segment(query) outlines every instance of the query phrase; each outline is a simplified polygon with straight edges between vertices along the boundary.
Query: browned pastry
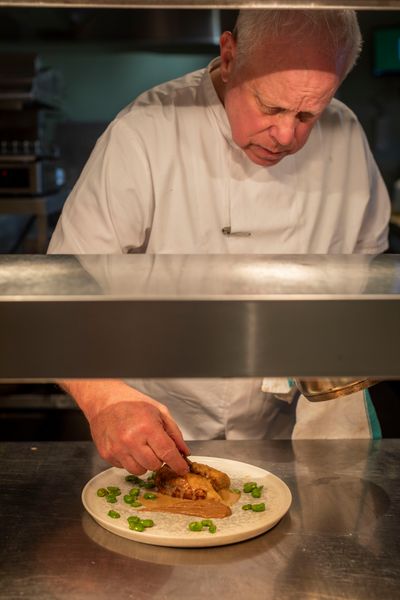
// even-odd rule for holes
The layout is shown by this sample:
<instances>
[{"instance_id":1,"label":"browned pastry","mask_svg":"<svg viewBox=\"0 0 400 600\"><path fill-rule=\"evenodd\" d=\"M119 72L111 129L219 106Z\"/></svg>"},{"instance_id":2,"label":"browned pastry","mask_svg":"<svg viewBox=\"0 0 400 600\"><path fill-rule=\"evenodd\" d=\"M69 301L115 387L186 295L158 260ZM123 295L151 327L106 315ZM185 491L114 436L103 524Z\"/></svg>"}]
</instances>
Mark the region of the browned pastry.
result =
<instances>
[{"instance_id":1,"label":"browned pastry","mask_svg":"<svg viewBox=\"0 0 400 600\"><path fill-rule=\"evenodd\" d=\"M205 499L211 499L221 501L221 497L214 488L211 481L205 477L191 472L184 476L179 476L166 465L165 465L156 473L155 480L155 485L160 493L177 498L194 500Z\"/></svg>"},{"instance_id":2,"label":"browned pastry","mask_svg":"<svg viewBox=\"0 0 400 600\"><path fill-rule=\"evenodd\" d=\"M186 458L191 471L184 476L177 475L166 463L156 472L154 482L158 493L155 499L148 500L144 498L140 500L148 510L177 513L200 516L204 518L212 518L216 517L223 518L231 514L230 506L236 502L240 495L230 490L230 477L224 473L205 464L191 462Z\"/></svg>"},{"instance_id":3,"label":"browned pastry","mask_svg":"<svg viewBox=\"0 0 400 600\"><path fill-rule=\"evenodd\" d=\"M231 484L229 476L227 474L207 465L199 463L193 462L186 458L186 460L189 465L191 473L193 473L204 477L210 481L214 489L217 491L221 490L225 488L229 488Z\"/></svg>"}]
</instances>

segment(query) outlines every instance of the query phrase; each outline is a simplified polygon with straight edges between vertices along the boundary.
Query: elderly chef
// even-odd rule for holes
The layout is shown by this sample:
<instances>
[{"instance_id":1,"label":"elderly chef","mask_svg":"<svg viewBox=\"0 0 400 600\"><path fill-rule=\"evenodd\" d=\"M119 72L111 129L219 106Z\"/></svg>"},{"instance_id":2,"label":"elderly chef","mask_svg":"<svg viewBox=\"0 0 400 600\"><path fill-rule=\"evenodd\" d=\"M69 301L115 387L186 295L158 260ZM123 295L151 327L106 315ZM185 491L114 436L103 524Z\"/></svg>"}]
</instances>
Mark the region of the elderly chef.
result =
<instances>
[{"instance_id":1,"label":"elderly chef","mask_svg":"<svg viewBox=\"0 0 400 600\"><path fill-rule=\"evenodd\" d=\"M97 143L65 206L49 246L49 253L98 254L139 252L185 254L231 253L340 253L381 253L386 249L390 207L387 192L356 116L333 95L356 61L362 43L355 13L350 10L241 10L234 32L223 32L220 41L220 56L206 68L158 86L140 96L114 119ZM181 474L188 469L181 455L190 452L184 440L304 437L369 437L376 434L371 424L376 422L373 407L363 392L355 393L351 402L339 399L314 404L264 379L171 379L167 380L87 380L59 382L78 402L90 423L92 436L103 458L136 474L159 468L164 461Z\"/></svg>"}]
</instances>

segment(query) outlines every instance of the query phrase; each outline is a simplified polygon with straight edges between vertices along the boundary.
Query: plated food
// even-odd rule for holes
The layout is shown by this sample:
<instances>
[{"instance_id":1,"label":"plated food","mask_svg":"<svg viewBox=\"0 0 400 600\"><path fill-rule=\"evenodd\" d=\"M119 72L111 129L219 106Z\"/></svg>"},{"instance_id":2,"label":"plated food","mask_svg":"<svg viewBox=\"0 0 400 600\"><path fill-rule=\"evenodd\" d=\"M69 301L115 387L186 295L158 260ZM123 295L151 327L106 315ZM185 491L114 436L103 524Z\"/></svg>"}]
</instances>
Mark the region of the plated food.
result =
<instances>
[{"instance_id":1,"label":"plated food","mask_svg":"<svg viewBox=\"0 0 400 600\"><path fill-rule=\"evenodd\" d=\"M240 491L231 489L231 482L229 476L225 473L208 465L187 460L191 471L183 476L177 475L168 465L164 465L160 470L154 473L154 486L157 492L157 497L150 499L143 498L142 502L147 510L152 511L191 515L207 518L224 518L230 516L232 512L230 507L239 499Z\"/></svg>"},{"instance_id":2,"label":"plated food","mask_svg":"<svg viewBox=\"0 0 400 600\"><path fill-rule=\"evenodd\" d=\"M235 461L210 457L190 457L190 472L184 477L178 476L165 465L157 473L148 473L140 478L114 467L101 473L87 483L82 493L83 504L88 512L99 524L113 533L133 540L157 545L189 547L222 545L253 537L273 527L289 509L291 502L291 494L285 483L274 475L258 467Z\"/></svg>"}]
</instances>

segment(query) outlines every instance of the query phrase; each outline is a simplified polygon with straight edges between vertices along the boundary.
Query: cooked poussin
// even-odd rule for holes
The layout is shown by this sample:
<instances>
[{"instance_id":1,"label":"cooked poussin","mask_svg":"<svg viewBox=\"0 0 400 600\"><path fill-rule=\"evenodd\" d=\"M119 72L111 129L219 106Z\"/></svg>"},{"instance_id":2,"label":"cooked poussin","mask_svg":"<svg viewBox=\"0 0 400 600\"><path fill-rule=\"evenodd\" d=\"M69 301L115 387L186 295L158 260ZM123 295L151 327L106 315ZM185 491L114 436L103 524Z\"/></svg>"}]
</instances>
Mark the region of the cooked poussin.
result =
<instances>
[{"instance_id":1,"label":"cooked poussin","mask_svg":"<svg viewBox=\"0 0 400 600\"><path fill-rule=\"evenodd\" d=\"M230 484L230 479L226 474L200 463L193 463L188 460L190 472L184 476L179 476L165 464L156 474L155 479L155 484L159 492L173 497L194 500L204 499L222 501L218 491L224 488L229 488Z\"/></svg>"},{"instance_id":2,"label":"cooked poussin","mask_svg":"<svg viewBox=\"0 0 400 600\"><path fill-rule=\"evenodd\" d=\"M206 478L210 481L214 489L218 491L225 488L229 488L231 484L229 476L227 474L207 465L190 461L189 459L186 459L189 465L191 473L194 473Z\"/></svg>"}]
</instances>

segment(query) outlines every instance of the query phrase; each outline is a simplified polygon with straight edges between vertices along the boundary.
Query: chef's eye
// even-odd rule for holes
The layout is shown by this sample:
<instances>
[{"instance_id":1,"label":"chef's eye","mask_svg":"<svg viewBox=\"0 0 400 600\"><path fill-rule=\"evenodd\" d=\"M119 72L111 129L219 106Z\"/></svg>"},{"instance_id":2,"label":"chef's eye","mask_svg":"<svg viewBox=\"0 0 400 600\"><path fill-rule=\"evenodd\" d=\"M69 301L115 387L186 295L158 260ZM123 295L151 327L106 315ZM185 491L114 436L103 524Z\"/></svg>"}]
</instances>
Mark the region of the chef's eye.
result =
<instances>
[{"instance_id":1,"label":"chef's eye","mask_svg":"<svg viewBox=\"0 0 400 600\"><path fill-rule=\"evenodd\" d=\"M312 114L314 113L303 112L299 112L297 116L300 121L304 123L307 122L311 121L316 118L316 115Z\"/></svg>"},{"instance_id":2,"label":"chef's eye","mask_svg":"<svg viewBox=\"0 0 400 600\"><path fill-rule=\"evenodd\" d=\"M260 109L264 114L269 115L275 115L281 112L283 108L270 106L263 104L263 102L257 97L256 96L257 103Z\"/></svg>"},{"instance_id":3,"label":"chef's eye","mask_svg":"<svg viewBox=\"0 0 400 600\"><path fill-rule=\"evenodd\" d=\"M282 110L281 108L275 107L271 107L263 105L262 108L262 112L263 110L264 114L271 115L275 115L281 112Z\"/></svg>"}]
</instances>

